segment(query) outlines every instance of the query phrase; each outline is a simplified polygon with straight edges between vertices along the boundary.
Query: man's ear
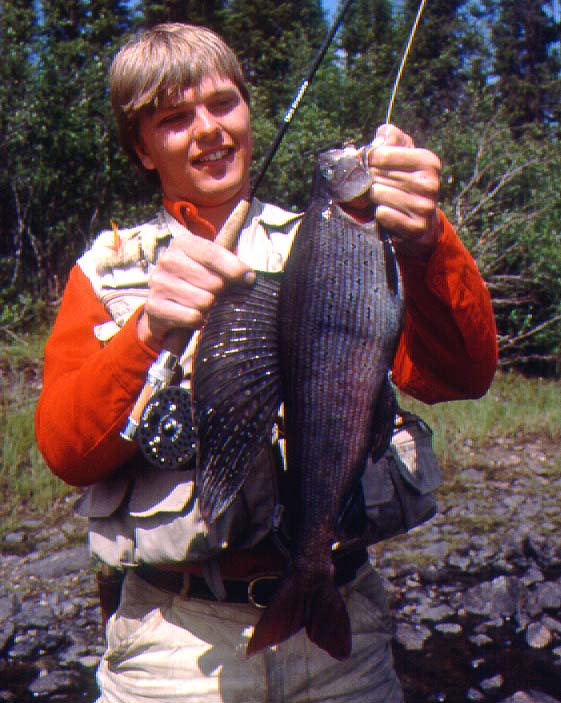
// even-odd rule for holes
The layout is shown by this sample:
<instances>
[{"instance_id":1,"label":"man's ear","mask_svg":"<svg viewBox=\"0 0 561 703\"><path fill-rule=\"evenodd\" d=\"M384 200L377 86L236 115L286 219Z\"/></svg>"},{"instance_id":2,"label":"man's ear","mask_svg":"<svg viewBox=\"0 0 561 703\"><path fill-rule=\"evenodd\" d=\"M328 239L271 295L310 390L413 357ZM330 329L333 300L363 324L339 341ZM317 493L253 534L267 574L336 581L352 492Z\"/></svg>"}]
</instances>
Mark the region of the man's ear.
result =
<instances>
[{"instance_id":1,"label":"man's ear","mask_svg":"<svg viewBox=\"0 0 561 703\"><path fill-rule=\"evenodd\" d=\"M155 166L153 161L149 153L145 150L144 146L141 141L135 144L134 148L137 155L143 167L147 170L155 170Z\"/></svg>"}]
</instances>

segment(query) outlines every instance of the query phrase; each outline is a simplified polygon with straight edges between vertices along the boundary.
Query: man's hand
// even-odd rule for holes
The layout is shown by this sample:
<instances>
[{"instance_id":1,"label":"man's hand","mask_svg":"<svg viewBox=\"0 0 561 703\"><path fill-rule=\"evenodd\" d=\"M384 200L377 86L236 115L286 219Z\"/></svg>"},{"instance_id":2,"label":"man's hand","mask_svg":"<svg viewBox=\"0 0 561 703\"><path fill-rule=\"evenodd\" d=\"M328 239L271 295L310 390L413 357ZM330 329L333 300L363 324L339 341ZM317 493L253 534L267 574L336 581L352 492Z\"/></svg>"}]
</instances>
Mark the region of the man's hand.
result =
<instances>
[{"instance_id":1,"label":"man's hand","mask_svg":"<svg viewBox=\"0 0 561 703\"><path fill-rule=\"evenodd\" d=\"M160 256L149 281L149 292L145 303L144 312L138 323L139 339L158 350L162 348L166 335L174 328L197 329L201 327L218 294L231 282L242 281L250 285L255 281L255 273L235 255L220 245L188 233L174 238L168 248Z\"/></svg>"},{"instance_id":2,"label":"man's hand","mask_svg":"<svg viewBox=\"0 0 561 703\"><path fill-rule=\"evenodd\" d=\"M392 124L384 124L378 128L374 141L368 148L367 161L374 179L370 191L370 198L377 207L376 218L379 224L389 231L396 250L411 256L428 257L441 236L441 226L436 210L440 184L441 163L439 158L429 150L416 148L411 137Z\"/></svg>"}]
</instances>

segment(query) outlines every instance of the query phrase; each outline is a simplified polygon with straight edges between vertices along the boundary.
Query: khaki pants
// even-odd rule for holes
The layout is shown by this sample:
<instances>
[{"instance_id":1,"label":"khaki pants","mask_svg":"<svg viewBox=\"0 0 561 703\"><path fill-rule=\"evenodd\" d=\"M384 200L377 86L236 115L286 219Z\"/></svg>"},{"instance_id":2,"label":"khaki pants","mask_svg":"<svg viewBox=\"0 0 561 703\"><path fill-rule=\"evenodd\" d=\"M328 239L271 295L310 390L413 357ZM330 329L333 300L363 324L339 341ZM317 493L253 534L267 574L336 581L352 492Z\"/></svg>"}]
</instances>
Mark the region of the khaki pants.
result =
<instances>
[{"instance_id":1,"label":"khaki pants","mask_svg":"<svg viewBox=\"0 0 561 703\"><path fill-rule=\"evenodd\" d=\"M341 589L351 618L353 637L352 655L347 661L338 662L308 640L304 630L283 643L251 658L246 656L245 649L253 628L262 612L250 605L221 603L190 599L154 588L132 573L126 575L121 606L108 622L107 633L108 646L97 673L101 694L97 703L139 703L148 701L162 703L318 703L402 703L403 695L394 670L390 646L390 621L381 580L369 564L359 570L356 580Z\"/></svg>"}]
</instances>

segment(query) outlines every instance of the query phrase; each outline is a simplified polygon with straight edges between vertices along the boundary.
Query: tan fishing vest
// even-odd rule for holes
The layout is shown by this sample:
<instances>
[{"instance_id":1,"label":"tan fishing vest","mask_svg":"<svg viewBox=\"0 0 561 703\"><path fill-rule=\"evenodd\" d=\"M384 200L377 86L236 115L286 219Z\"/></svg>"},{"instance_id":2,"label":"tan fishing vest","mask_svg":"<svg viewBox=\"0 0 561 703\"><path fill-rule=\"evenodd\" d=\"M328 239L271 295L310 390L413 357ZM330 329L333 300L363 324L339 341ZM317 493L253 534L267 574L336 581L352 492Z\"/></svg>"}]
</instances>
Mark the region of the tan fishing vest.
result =
<instances>
[{"instance_id":1,"label":"tan fishing vest","mask_svg":"<svg viewBox=\"0 0 561 703\"><path fill-rule=\"evenodd\" d=\"M103 562L116 567L141 563L159 564L206 560L227 547L244 548L253 546L270 531L278 497L276 493L277 449L272 446L263 450L249 479L231 508L210 527L201 519L194 493L194 470L169 471L152 467L139 455L110 478L88 488L76 507L79 513L89 518L89 540L92 553ZM144 301L148 291L148 278L160 251L168 245L172 238L186 231L184 227L163 209L155 220L131 229L102 232L77 263L89 279L96 293L111 314L112 320L96 327L93 332L102 343L108 342ZM281 271L287 256L301 216L254 200L245 226L239 236L237 254L243 261L257 270ZM192 357L197 335L193 336L181 359L184 386L189 387Z\"/></svg>"},{"instance_id":2,"label":"tan fishing vest","mask_svg":"<svg viewBox=\"0 0 561 703\"><path fill-rule=\"evenodd\" d=\"M89 541L92 554L104 563L115 567L132 566L142 563L165 565L191 561L208 562L224 549L244 549L255 545L277 527L282 510L279 502L277 477L282 449L274 440L262 452L236 500L216 522L209 526L201 518L195 493L194 470L165 470L151 466L139 454L108 479L89 487L77 504L77 512L89 519ZM431 492L440 482L440 473L432 450L430 430L416 416L400 427L387 454L376 464L369 461L362 479L367 527L359 542L372 543L407 530L434 515L435 505ZM102 343L108 342L145 300L150 272L160 252L176 236L185 231L184 227L163 209L155 220L134 228L102 232L78 262L113 319L96 327L93 332ZM254 200L245 226L240 233L237 254L243 261L257 270L282 271L301 217L271 205ZM193 336L181 359L184 386L189 387L193 352L197 335Z\"/></svg>"}]
</instances>

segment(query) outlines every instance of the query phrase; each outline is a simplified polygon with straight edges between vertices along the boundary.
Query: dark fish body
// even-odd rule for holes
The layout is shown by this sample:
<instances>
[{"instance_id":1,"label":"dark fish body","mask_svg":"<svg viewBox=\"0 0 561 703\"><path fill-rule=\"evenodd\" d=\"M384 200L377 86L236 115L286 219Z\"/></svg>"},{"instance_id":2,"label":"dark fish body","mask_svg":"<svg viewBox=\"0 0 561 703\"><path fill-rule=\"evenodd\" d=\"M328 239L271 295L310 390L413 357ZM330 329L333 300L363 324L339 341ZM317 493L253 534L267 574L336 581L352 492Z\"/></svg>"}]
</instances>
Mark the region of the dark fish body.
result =
<instances>
[{"instance_id":1,"label":"dark fish body","mask_svg":"<svg viewBox=\"0 0 561 703\"><path fill-rule=\"evenodd\" d=\"M384 449L388 441L387 424L379 415L379 408L393 407L387 401L387 375L394 355L401 324L403 304L401 296L390 292L386 271L388 254L374 224L361 225L346 215L335 202L342 188L325 180L321 172L316 175L315 190L296 237L285 268L280 297L280 350L283 367L287 462L291 491L292 550L291 571L257 628L250 643L250 653L279 641L305 626L311 639L339 659L350 655L351 634L346 608L334 584L332 545L338 541L336 525L346 499L363 473L369 451ZM328 175L335 176L336 163L328 165Z\"/></svg>"},{"instance_id":2,"label":"dark fish body","mask_svg":"<svg viewBox=\"0 0 561 703\"><path fill-rule=\"evenodd\" d=\"M349 149L342 152L328 152L320 156L312 199L300 225L280 283L277 309L278 319L272 356L278 356L280 380L278 388L285 407L287 470L290 497L291 555L288 571L247 646L249 654L278 643L305 627L311 640L340 660L350 655L351 635L347 610L334 582L333 547L339 540L338 521L363 472L369 452L381 453L387 446L393 413L387 378L401 328L403 303L395 261L387 244L380 237L375 223L360 225L337 205L365 192L371 181L356 151ZM200 486L209 481L222 484L218 500L203 488L199 498L207 515L216 517L242 484L249 470L251 446L240 440L240 466L216 473L223 457L219 455L210 474L202 468ZM216 409L214 399L202 403L195 399L195 423L204 424L207 414L201 407ZM274 405L274 372L265 382L271 393L267 411L261 413L262 426L273 421L265 417ZM232 408L228 413L247 424L248 414ZM201 372L194 363L194 392ZM208 464L208 457L202 456L203 467ZM208 349L202 333L203 348Z\"/></svg>"}]
</instances>

